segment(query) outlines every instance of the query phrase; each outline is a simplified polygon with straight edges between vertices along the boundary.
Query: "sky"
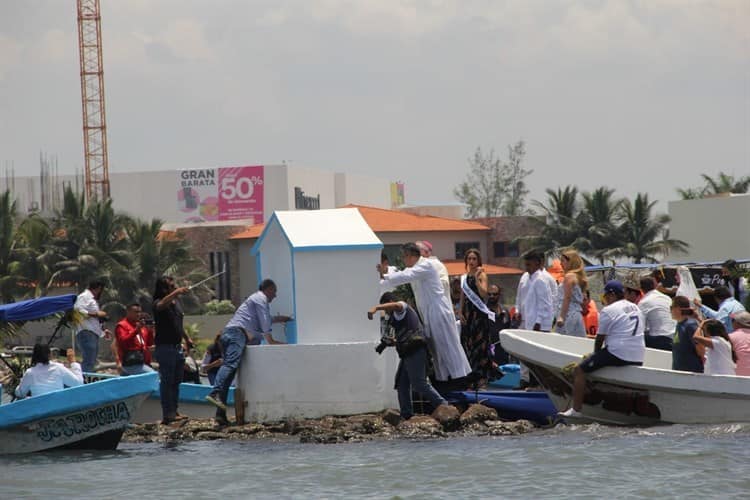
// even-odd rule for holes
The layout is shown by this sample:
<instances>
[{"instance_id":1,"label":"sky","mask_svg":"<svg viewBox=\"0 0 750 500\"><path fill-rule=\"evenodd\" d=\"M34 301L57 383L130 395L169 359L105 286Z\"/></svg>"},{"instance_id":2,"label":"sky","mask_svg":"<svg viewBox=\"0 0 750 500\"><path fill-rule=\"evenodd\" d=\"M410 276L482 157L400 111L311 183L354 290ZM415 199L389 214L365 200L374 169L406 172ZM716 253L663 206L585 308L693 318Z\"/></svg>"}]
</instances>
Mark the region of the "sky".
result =
<instances>
[{"instance_id":1,"label":"sky","mask_svg":"<svg viewBox=\"0 0 750 500\"><path fill-rule=\"evenodd\" d=\"M676 199L675 188L700 185L700 173L750 175L750 0L583 0L579 1L533 0L311 0L291 1L101 0L110 172L287 163L352 173L365 173L405 182L407 203L454 203L453 190L468 173L468 159L477 147L507 156L507 146L521 139L526 142L530 199L544 199L544 189L573 184L586 191L605 184L630 198L645 190L666 211L666 200ZM62 174L83 168L83 145L75 0L1 0L0 5L0 172L12 162L17 176L39 174L39 151L57 156Z\"/></svg>"}]
</instances>

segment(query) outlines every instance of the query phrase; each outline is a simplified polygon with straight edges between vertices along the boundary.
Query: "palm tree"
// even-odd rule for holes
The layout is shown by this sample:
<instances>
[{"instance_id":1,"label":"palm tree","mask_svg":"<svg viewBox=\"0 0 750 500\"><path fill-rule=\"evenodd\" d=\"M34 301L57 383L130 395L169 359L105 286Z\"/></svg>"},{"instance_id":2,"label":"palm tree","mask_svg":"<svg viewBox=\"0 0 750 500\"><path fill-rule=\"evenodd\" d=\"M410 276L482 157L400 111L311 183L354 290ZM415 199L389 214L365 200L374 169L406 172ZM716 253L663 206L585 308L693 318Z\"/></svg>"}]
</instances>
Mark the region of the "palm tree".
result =
<instances>
[{"instance_id":1,"label":"palm tree","mask_svg":"<svg viewBox=\"0 0 750 500\"><path fill-rule=\"evenodd\" d=\"M750 176L741 177L736 179L734 175L726 174L720 171L717 178L713 178L705 174L700 175L706 183L705 193L709 194L734 193L746 193L750 187Z\"/></svg>"},{"instance_id":2,"label":"palm tree","mask_svg":"<svg viewBox=\"0 0 750 500\"><path fill-rule=\"evenodd\" d=\"M15 232L17 212L16 207L16 202L12 200L10 192L7 189L0 197L0 298L3 303L12 302L18 289L18 282L20 277L17 273L18 267L18 263L15 258L16 237Z\"/></svg>"},{"instance_id":3,"label":"palm tree","mask_svg":"<svg viewBox=\"0 0 750 500\"><path fill-rule=\"evenodd\" d=\"M541 235L532 239L532 245L535 250L547 252L567 247L576 247L581 243L579 239L581 234L578 217L579 213L578 190L576 186L566 186L555 191L546 188L547 198L546 204L535 200L533 205L540 209L542 213L534 218L542 225Z\"/></svg>"},{"instance_id":4,"label":"palm tree","mask_svg":"<svg viewBox=\"0 0 750 500\"><path fill-rule=\"evenodd\" d=\"M578 218L578 223L581 233L579 240L579 250L596 259L602 264L611 253L621 246L617 225L621 216L621 208L624 200L614 198L615 190L602 186L590 193L586 192L582 193L583 201L583 206Z\"/></svg>"},{"instance_id":5,"label":"palm tree","mask_svg":"<svg viewBox=\"0 0 750 500\"><path fill-rule=\"evenodd\" d=\"M737 178L733 175L719 172L718 176L714 178L706 174L700 174L706 184L701 188L696 188L676 189L682 200L699 199L708 196L726 193L747 193L750 188L750 176L746 176Z\"/></svg>"},{"instance_id":6,"label":"palm tree","mask_svg":"<svg viewBox=\"0 0 750 500\"><path fill-rule=\"evenodd\" d=\"M20 222L16 230L17 245L16 250L21 274L26 278L25 282L31 295L37 297L45 295L51 283L52 269L56 261L54 253L49 247L53 232L47 220L37 214L32 214Z\"/></svg>"},{"instance_id":7,"label":"palm tree","mask_svg":"<svg viewBox=\"0 0 750 500\"><path fill-rule=\"evenodd\" d=\"M636 263L640 263L644 260L651 262L657 262L656 255L666 256L672 251L686 251L689 245L682 240L670 239L667 228L670 218L667 214L658 214L652 215L652 211L657 201L649 202L648 195L644 193L638 193L633 203L628 200L624 201L622 207L623 220L618 229L623 242L622 247L612 252L613 255L628 257Z\"/></svg>"}]
</instances>

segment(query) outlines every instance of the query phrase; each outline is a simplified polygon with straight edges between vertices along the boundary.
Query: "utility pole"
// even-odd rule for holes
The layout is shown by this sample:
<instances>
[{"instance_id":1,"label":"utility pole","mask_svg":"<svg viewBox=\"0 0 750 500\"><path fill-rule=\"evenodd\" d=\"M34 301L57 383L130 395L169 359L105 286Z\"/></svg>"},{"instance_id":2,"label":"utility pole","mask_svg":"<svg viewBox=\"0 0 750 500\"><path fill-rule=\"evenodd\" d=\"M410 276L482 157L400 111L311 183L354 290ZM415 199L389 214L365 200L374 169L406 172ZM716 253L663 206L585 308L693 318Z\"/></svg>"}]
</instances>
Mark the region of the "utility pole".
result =
<instances>
[{"instance_id":1,"label":"utility pole","mask_svg":"<svg viewBox=\"0 0 750 500\"><path fill-rule=\"evenodd\" d=\"M110 188L108 170L108 159L102 54L100 0L77 0L80 67L85 161L85 184L87 200L107 200L110 196Z\"/></svg>"}]
</instances>

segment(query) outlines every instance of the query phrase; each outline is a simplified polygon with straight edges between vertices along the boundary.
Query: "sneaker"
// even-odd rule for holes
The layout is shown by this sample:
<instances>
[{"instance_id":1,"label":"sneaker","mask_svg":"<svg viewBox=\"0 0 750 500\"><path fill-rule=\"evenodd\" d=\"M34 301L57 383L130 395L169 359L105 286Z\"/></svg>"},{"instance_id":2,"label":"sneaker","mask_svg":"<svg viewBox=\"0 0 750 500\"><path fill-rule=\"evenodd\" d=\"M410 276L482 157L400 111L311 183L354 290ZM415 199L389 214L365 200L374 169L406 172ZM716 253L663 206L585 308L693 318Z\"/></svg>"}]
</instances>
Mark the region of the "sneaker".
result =
<instances>
[{"instance_id":1,"label":"sneaker","mask_svg":"<svg viewBox=\"0 0 750 500\"><path fill-rule=\"evenodd\" d=\"M217 415L214 419L217 425L217 426L222 427L229 426L229 421L226 416L224 416Z\"/></svg>"},{"instance_id":2,"label":"sneaker","mask_svg":"<svg viewBox=\"0 0 750 500\"><path fill-rule=\"evenodd\" d=\"M565 418L566 417L578 418L582 418L584 417L583 413L580 412L571 407L567 410L563 412L558 412L558 416Z\"/></svg>"},{"instance_id":3,"label":"sneaker","mask_svg":"<svg viewBox=\"0 0 750 500\"><path fill-rule=\"evenodd\" d=\"M225 411L228 409L225 403L221 401L220 397L219 397L218 393L213 392L208 395L205 398L208 402Z\"/></svg>"}]
</instances>

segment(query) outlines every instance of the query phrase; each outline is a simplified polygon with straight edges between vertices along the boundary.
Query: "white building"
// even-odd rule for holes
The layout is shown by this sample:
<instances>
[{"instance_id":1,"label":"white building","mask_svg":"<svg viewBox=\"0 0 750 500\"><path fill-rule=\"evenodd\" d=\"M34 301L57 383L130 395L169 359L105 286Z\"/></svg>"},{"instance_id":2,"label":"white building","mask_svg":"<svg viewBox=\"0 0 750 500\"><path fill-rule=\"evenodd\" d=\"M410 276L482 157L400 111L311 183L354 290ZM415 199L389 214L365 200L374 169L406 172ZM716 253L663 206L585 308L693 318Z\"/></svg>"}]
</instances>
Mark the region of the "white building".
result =
<instances>
[{"instance_id":1,"label":"white building","mask_svg":"<svg viewBox=\"0 0 750 500\"><path fill-rule=\"evenodd\" d=\"M355 203L384 208L392 208L392 186L389 180L368 176L333 172L321 169L287 165L250 166L119 173L110 173L110 191L115 209L146 220L157 218L171 224L231 221L242 221L247 224L255 224L267 221L275 210L314 209L328 209ZM83 190L83 178L73 175L62 175L44 178L40 176L11 178L0 178L0 191L11 189L20 214L36 211L49 214L61 206L64 183Z\"/></svg>"},{"instance_id":2,"label":"white building","mask_svg":"<svg viewBox=\"0 0 750 500\"><path fill-rule=\"evenodd\" d=\"M690 200L671 201L668 205L668 211L671 218L670 229L670 237L682 240L688 243L690 247L687 252L672 256L670 260L705 261L722 261L730 258L739 259L750 258L750 194L728 194L720 196Z\"/></svg>"},{"instance_id":3,"label":"white building","mask_svg":"<svg viewBox=\"0 0 750 500\"><path fill-rule=\"evenodd\" d=\"M356 209L275 212L253 248L260 276L273 279L278 285L278 295L271 305L273 312L292 311L297 322L290 339L292 345L259 345L246 348L237 383L246 397L247 415L251 421L276 421L286 418L313 418L325 415L343 415L379 411L396 405L396 392L391 388L397 360L392 348L381 356L373 350L379 339L379 321L367 319L366 313L377 301L379 291L373 265L379 258L382 244Z\"/></svg>"}]
</instances>

